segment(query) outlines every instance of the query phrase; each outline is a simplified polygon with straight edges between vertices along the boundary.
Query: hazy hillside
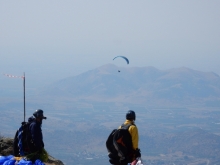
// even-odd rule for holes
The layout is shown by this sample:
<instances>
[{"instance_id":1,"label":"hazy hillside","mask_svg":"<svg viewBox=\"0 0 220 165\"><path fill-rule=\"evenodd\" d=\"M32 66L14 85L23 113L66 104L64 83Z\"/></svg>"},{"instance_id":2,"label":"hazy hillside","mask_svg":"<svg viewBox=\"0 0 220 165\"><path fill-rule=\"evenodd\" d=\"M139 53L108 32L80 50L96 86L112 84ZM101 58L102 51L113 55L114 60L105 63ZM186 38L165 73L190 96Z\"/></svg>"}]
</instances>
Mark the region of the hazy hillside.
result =
<instances>
[{"instance_id":1,"label":"hazy hillside","mask_svg":"<svg viewBox=\"0 0 220 165\"><path fill-rule=\"evenodd\" d=\"M75 100L100 101L109 102L113 101L117 102L147 104L163 104L163 106L176 105L197 105L201 104L207 106L220 106L220 76L212 72L202 72L183 67L167 70L159 70L153 67L132 67L120 68L112 64L108 64L89 71L88 71L77 76L66 78L54 83L46 87L38 93L42 96L48 96L52 98L59 98L63 97Z\"/></svg>"},{"instance_id":2,"label":"hazy hillside","mask_svg":"<svg viewBox=\"0 0 220 165\"><path fill-rule=\"evenodd\" d=\"M140 147L142 152L143 160L148 164L192 164L196 165L205 164L215 164L219 162L220 146L219 136L220 134L220 114L219 110L220 104L220 77L214 73L208 73L197 71L187 68L178 68L167 70L159 70L153 67L132 67L120 68L114 65L108 64L73 77L65 78L38 91L38 93L30 93L27 89L26 108L27 117L31 116L35 109L39 108L43 109L48 119L44 121L42 126L44 137L45 145L50 154L61 160L68 165L74 162L80 164L95 164L99 165L108 164L107 149L106 151L105 142L111 130L118 127L125 119L125 114L129 108L135 110L137 118L135 122L138 127L140 134ZM13 137L16 130L23 119L23 108L22 91L19 97L0 97L0 102L1 118L0 133L9 137Z\"/></svg>"}]
</instances>

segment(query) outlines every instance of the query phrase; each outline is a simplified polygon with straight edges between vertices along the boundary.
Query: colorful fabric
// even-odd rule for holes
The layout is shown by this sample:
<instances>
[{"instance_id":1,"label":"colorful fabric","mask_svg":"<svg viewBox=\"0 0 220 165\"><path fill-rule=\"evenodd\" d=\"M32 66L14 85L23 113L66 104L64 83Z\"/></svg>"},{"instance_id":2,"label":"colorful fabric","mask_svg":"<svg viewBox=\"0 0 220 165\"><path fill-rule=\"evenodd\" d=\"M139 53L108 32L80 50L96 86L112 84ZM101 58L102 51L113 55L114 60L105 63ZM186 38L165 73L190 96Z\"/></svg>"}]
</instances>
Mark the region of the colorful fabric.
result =
<instances>
[{"instance_id":1,"label":"colorful fabric","mask_svg":"<svg viewBox=\"0 0 220 165\"><path fill-rule=\"evenodd\" d=\"M14 159L18 161L19 161L23 158L21 157L16 157L12 158Z\"/></svg>"},{"instance_id":2,"label":"colorful fabric","mask_svg":"<svg viewBox=\"0 0 220 165\"><path fill-rule=\"evenodd\" d=\"M12 159L6 161L2 164L5 165L15 165L16 160Z\"/></svg>"},{"instance_id":3,"label":"colorful fabric","mask_svg":"<svg viewBox=\"0 0 220 165\"><path fill-rule=\"evenodd\" d=\"M36 160L34 165L46 165L38 159Z\"/></svg>"},{"instance_id":4,"label":"colorful fabric","mask_svg":"<svg viewBox=\"0 0 220 165\"><path fill-rule=\"evenodd\" d=\"M17 165L33 165L32 162L33 161L28 161L24 159L21 159L18 163Z\"/></svg>"},{"instance_id":5,"label":"colorful fabric","mask_svg":"<svg viewBox=\"0 0 220 165\"><path fill-rule=\"evenodd\" d=\"M11 155L7 156L0 156L0 165L3 165L4 162L11 159L12 158L14 157Z\"/></svg>"},{"instance_id":6,"label":"colorful fabric","mask_svg":"<svg viewBox=\"0 0 220 165\"><path fill-rule=\"evenodd\" d=\"M42 161L38 159L33 163L32 162L32 161L25 160L24 158L19 157L15 157L12 155L8 155L10 156L0 156L0 165L15 165L17 162L17 165L45 165Z\"/></svg>"}]
</instances>

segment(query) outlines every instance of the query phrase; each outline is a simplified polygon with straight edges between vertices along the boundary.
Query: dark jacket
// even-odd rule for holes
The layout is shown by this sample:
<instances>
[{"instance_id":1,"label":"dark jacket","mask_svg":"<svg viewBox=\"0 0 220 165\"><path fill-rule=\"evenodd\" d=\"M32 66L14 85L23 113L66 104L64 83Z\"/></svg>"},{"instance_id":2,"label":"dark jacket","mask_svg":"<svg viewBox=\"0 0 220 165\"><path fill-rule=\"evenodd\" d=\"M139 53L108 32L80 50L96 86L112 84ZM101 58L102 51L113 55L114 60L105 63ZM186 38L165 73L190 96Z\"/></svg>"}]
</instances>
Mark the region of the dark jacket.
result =
<instances>
[{"instance_id":1,"label":"dark jacket","mask_svg":"<svg viewBox=\"0 0 220 165\"><path fill-rule=\"evenodd\" d=\"M41 123L37 122L33 116L31 117L27 120L31 123L29 127L30 132L32 140L34 145L34 149L32 150L37 151L41 149L44 148L43 136L42 134Z\"/></svg>"}]
</instances>

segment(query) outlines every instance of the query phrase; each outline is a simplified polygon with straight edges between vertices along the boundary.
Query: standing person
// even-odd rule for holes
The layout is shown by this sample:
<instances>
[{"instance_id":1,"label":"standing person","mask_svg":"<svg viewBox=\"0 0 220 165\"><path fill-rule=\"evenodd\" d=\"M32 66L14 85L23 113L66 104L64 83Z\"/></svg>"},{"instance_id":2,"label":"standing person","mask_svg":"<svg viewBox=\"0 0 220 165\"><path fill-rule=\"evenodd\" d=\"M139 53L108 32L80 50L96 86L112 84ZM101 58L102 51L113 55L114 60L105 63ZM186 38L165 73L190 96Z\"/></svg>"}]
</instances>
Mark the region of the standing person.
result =
<instances>
[{"instance_id":1,"label":"standing person","mask_svg":"<svg viewBox=\"0 0 220 165\"><path fill-rule=\"evenodd\" d=\"M134 122L135 122L136 116L135 112L133 110L129 110L126 114L126 119L124 123L117 129L113 129L106 141L106 147L108 152L109 162L114 165L127 165L128 163L132 163L132 165L135 165L137 161L137 158L141 158L141 154L138 145L139 140L138 129Z\"/></svg>"},{"instance_id":2,"label":"standing person","mask_svg":"<svg viewBox=\"0 0 220 165\"><path fill-rule=\"evenodd\" d=\"M139 140L138 129L134 122L136 118L135 112L133 110L129 110L126 114L126 119L124 123L120 126L119 127L117 131L113 130L113 131L110 135L106 143L108 147L107 147L109 154L110 160L109 160L111 164L116 165L126 165L129 163L133 163L130 165L135 165L137 161L136 159L141 157L140 148L139 150L138 144ZM112 148L108 145L109 141L113 138L114 147L116 148L116 146L117 146L117 155L112 149L110 152L110 148ZM116 142L121 144L123 146L127 146L122 150L117 144L115 146ZM128 130L126 131L128 132L123 135L118 132L121 130ZM128 151L125 152L123 151L124 149ZM111 136L114 136L112 138L111 137Z\"/></svg>"},{"instance_id":3,"label":"standing person","mask_svg":"<svg viewBox=\"0 0 220 165\"><path fill-rule=\"evenodd\" d=\"M132 145L134 152L133 157L130 159L134 162L131 163L134 164L136 163L136 158L141 157L141 155L140 150L138 146L139 140L138 128L137 127L135 124L136 116L135 112L133 110L129 110L126 114L126 119L124 123L125 126L131 124L131 125L128 129L129 132L131 136L132 141ZM121 127L122 126L118 127L121 128ZM132 162L127 162L130 163Z\"/></svg>"},{"instance_id":4,"label":"standing person","mask_svg":"<svg viewBox=\"0 0 220 165\"><path fill-rule=\"evenodd\" d=\"M42 154L45 150L44 151L44 146L42 130L41 128L43 119L47 119L43 114L43 110L39 109L37 109L33 114L33 116L28 119L28 121L30 124L29 128L30 134L32 141L31 149L31 153L35 153L32 159L35 160L35 159L39 159L40 154Z\"/></svg>"},{"instance_id":5,"label":"standing person","mask_svg":"<svg viewBox=\"0 0 220 165\"><path fill-rule=\"evenodd\" d=\"M13 145L13 151L14 156L19 157L24 157L24 156L28 159L34 161L37 159L39 159L42 161L46 162L48 158L48 155L44 147L43 137L41 128L42 124L42 120L47 118L43 115L43 110L39 109L37 109L33 114L33 116L29 117L28 122L25 122L25 121L20 124L22 124L16 132L15 135Z\"/></svg>"}]
</instances>

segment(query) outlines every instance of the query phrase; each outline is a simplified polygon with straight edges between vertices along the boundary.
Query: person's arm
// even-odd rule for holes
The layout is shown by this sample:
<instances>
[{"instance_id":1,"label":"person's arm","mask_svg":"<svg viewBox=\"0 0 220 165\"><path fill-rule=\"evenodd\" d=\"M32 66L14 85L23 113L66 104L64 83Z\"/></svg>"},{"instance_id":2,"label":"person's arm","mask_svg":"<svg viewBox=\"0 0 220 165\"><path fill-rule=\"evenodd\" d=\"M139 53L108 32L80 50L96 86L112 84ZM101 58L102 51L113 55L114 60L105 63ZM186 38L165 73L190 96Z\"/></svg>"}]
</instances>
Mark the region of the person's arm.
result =
<instances>
[{"instance_id":1,"label":"person's arm","mask_svg":"<svg viewBox=\"0 0 220 165\"><path fill-rule=\"evenodd\" d=\"M129 131L131 135L133 148L135 151L138 147L138 145L139 139L138 130L136 126L133 125L129 127Z\"/></svg>"},{"instance_id":2,"label":"person's arm","mask_svg":"<svg viewBox=\"0 0 220 165\"><path fill-rule=\"evenodd\" d=\"M41 143L42 139L42 133L40 127L37 126L37 124L32 124L30 128L31 134L34 144L37 149L41 149L43 146L42 145L42 141Z\"/></svg>"},{"instance_id":3,"label":"person's arm","mask_svg":"<svg viewBox=\"0 0 220 165\"><path fill-rule=\"evenodd\" d=\"M130 126L129 131L131 135L132 139L132 143L134 151L135 158L141 157L141 152L139 148L138 149L139 136L137 127L133 125L134 126Z\"/></svg>"}]
</instances>

